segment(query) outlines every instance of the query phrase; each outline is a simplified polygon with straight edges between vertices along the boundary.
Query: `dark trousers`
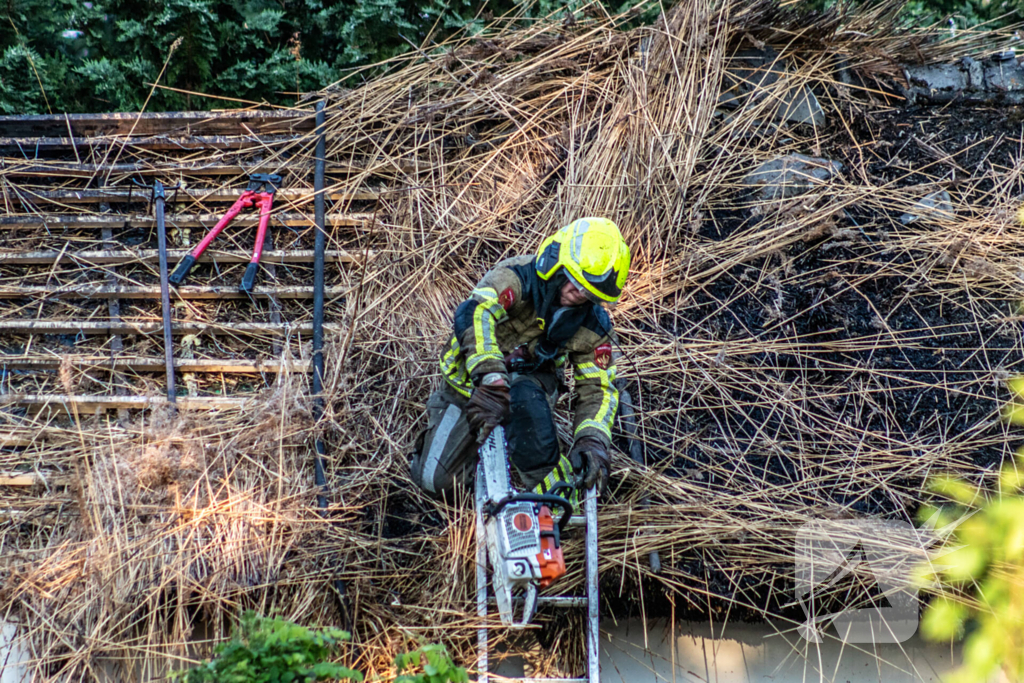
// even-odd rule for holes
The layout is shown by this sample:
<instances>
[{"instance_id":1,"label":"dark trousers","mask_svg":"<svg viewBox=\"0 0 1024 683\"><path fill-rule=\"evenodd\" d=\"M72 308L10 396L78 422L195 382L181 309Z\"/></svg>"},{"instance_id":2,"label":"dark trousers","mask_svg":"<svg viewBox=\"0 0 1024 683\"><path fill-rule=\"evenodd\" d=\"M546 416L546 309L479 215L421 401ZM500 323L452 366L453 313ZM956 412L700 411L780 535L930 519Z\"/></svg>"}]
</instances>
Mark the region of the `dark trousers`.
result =
<instances>
[{"instance_id":1,"label":"dark trousers","mask_svg":"<svg viewBox=\"0 0 1024 683\"><path fill-rule=\"evenodd\" d=\"M475 473L479 446L466 421L464 411L467 400L446 383L427 400L427 426L417 442L411 466L411 476L414 482L430 495L438 497L452 489L456 483L467 485ZM512 374L510 393L510 414L504 423L509 460L516 468L527 490L531 489L551 473L560 458L560 448L553 415L553 408L558 395L557 379L550 372L526 375Z\"/></svg>"}]
</instances>

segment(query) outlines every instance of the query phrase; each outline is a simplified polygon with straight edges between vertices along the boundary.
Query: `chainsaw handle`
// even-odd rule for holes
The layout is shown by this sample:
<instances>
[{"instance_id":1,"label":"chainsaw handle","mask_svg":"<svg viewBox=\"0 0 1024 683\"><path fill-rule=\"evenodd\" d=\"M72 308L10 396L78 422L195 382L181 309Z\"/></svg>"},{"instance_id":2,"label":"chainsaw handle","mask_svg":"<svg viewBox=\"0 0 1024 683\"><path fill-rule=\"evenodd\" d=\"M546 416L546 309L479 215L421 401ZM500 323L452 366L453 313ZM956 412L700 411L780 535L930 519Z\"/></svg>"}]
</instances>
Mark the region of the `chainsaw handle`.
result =
<instances>
[{"instance_id":1,"label":"chainsaw handle","mask_svg":"<svg viewBox=\"0 0 1024 683\"><path fill-rule=\"evenodd\" d=\"M527 492L510 495L497 503L491 505L488 514L492 516L496 515L507 505L514 502L524 501L559 506L562 510L562 514L557 523L559 534L563 531L571 519L573 511L573 506L571 502L561 496L549 494L539 494Z\"/></svg>"}]
</instances>

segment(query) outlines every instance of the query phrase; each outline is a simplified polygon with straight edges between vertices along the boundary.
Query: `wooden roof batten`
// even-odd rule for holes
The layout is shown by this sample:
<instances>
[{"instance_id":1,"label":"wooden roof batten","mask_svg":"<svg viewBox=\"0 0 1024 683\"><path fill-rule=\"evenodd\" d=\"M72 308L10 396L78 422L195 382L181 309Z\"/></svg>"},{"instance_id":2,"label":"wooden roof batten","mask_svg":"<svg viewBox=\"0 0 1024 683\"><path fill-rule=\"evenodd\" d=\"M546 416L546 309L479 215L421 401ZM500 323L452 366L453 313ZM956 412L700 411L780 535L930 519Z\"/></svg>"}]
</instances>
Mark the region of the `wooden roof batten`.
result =
<instances>
[{"instance_id":1,"label":"wooden roof batten","mask_svg":"<svg viewBox=\"0 0 1024 683\"><path fill-rule=\"evenodd\" d=\"M185 338L187 347L175 348L175 368L198 377L262 375L267 382L283 372L307 372L310 360L280 354L294 347L293 338L309 339L314 214L313 165L307 155L281 152L309 137L316 125L312 110L287 109L212 112L116 113L0 117L0 175L13 179L0 205L0 269L8 269L0 290L0 305L15 311L27 301L41 304L32 317L16 313L0 316L0 338L8 341L0 361L8 381L0 387L0 410L64 406L98 412L144 410L165 404L153 398L151 379L125 389L143 375L160 375L166 368L149 343L162 332L158 309L160 290L156 276L155 222L147 191L130 180L162 178L167 189L168 268L172 270L245 189L244 177L252 173L281 173L286 183L278 189L256 288L248 294L237 291L238 265L250 262L251 251L234 247L251 245L258 212L244 209L229 226L238 240L217 241L203 256L186 284L172 289L175 347ZM367 187L365 177L378 168L386 177L402 170L374 160L351 159L335 166L324 197L330 207L324 221L329 233L362 231L373 221L373 208L383 185ZM343 298L351 287L343 272L376 256L370 249L346 250L329 244L324 261L339 276L324 289L328 301ZM245 381L240 390L211 399L195 392L192 382L179 385L179 407L233 406L254 398L261 384ZM67 368L109 378L108 395L71 395L53 383L54 374ZM53 350L52 339L66 345L73 334L85 351ZM58 316L42 311L42 302L62 302ZM211 315L192 319L196 306L210 306ZM220 319L225 305L239 307L239 313ZM98 348L93 340L110 339Z\"/></svg>"},{"instance_id":2,"label":"wooden roof batten","mask_svg":"<svg viewBox=\"0 0 1024 683\"><path fill-rule=\"evenodd\" d=\"M109 136L124 136L181 135L188 136L231 135L247 130L252 134L277 135L291 133L308 133L314 130L314 119L311 111L288 109L260 110L245 109L214 112L110 113L46 115L0 116L0 131L4 132L7 139L42 137L65 137L70 132L72 138L85 138Z\"/></svg>"}]
</instances>

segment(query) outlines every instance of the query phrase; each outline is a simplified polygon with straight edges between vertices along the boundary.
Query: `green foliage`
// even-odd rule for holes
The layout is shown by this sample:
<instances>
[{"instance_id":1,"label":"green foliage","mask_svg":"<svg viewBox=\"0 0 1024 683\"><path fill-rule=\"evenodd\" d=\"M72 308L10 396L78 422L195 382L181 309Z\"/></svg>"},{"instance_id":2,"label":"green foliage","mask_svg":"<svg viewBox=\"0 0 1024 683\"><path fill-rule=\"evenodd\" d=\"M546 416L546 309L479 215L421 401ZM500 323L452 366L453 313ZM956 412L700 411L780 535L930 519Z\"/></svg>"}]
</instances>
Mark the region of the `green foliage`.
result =
<instances>
[{"instance_id":1,"label":"green foliage","mask_svg":"<svg viewBox=\"0 0 1024 683\"><path fill-rule=\"evenodd\" d=\"M1003 27L1020 21L1024 15L1024 0L905 0L901 11L902 23L909 27L926 27L940 23L954 30L961 30L983 25L987 28ZM816 10L821 10L841 5L855 5L872 3L877 0L806 0L806 6Z\"/></svg>"},{"instance_id":2,"label":"green foliage","mask_svg":"<svg viewBox=\"0 0 1024 683\"><path fill-rule=\"evenodd\" d=\"M952 683L984 683L1001 669L1008 680L1024 680L1024 497L1020 494L1024 480L1024 448L1014 460L1006 464L1001 472L997 494L988 500L982 490L965 481L946 476L934 478L928 487L935 493L948 500L948 504L925 506L919 518L930 526L951 531L951 548L918 571L921 585L941 590L942 594L928 606L921 623L922 634L931 640L944 641L967 634L963 650L964 665L947 679ZM1019 378L1009 382L1013 398L1003 413L1013 424L1024 424L1024 380Z\"/></svg>"},{"instance_id":3,"label":"green foliage","mask_svg":"<svg viewBox=\"0 0 1024 683\"><path fill-rule=\"evenodd\" d=\"M364 681L362 673L329 661L343 641L349 640L349 633L336 629L309 629L279 618L266 618L248 610L243 616L232 640L216 647L214 659L187 670L173 672L170 677L181 683L304 683L308 681L337 680ZM456 666L442 645L427 644L408 654L399 655L394 662L398 675L394 683L469 683L465 668Z\"/></svg>"},{"instance_id":4,"label":"green foliage","mask_svg":"<svg viewBox=\"0 0 1024 683\"><path fill-rule=\"evenodd\" d=\"M997 0L909 0L903 11L908 24L925 26L944 21L948 23L952 19L952 28L959 29L969 28L983 24L990 27L1003 26L1021 19L1020 11L1024 6L1020 0L1001 1Z\"/></svg>"},{"instance_id":5,"label":"green foliage","mask_svg":"<svg viewBox=\"0 0 1024 683\"><path fill-rule=\"evenodd\" d=\"M579 13L588 0L161 0L10 0L0 4L0 114L137 110L145 104L150 111L226 107L225 101L198 95L211 95L277 104L294 104L298 93L319 89L339 80L364 78L376 72L355 70L412 50L429 49L457 31L479 32L492 17L513 13L526 21L542 16ZM959 29L991 20L993 26L1019 20L1024 0L909 0L904 12L908 25L927 25L951 16ZM664 5L642 0L603 0L607 12L616 14L645 3L636 21L653 22ZM875 0L801 0L808 9ZM157 80L163 88L152 90Z\"/></svg>"},{"instance_id":6,"label":"green foliage","mask_svg":"<svg viewBox=\"0 0 1024 683\"><path fill-rule=\"evenodd\" d=\"M147 90L136 87L136 83L153 81L158 73L149 62L138 58L127 61L115 61L105 57L94 60L88 60L75 70L85 88L90 91L93 99L108 106L102 108L118 111L136 111L141 109L146 99Z\"/></svg>"},{"instance_id":7,"label":"green foliage","mask_svg":"<svg viewBox=\"0 0 1024 683\"><path fill-rule=\"evenodd\" d=\"M282 683L329 680L348 680L360 682L364 679L361 673L328 661L339 645L349 638L349 633L336 629L309 629L281 619L261 617L252 612L246 612L233 639L217 647L212 660L188 670L173 673L171 677L183 683Z\"/></svg>"},{"instance_id":8,"label":"green foliage","mask_svg":"<svg viewBox=\"0 0 1024 683\"><path fill-rule=\"evenodd\" d=\"M202 96L210 95L277 104L295 104L298 93L312 91L346 78L364 78L374 71L352 74L357 69L412 50L429 49L457 31L478 32L491 17L515 11L527 18L577 10L585 1L525 0L222 0L20 0L0 4L0 114L99 111L165 110L225 107L225 101Z\"/></svg>"},{"instance_id":9,"label":"green foliage","mask_svg":"<svg viewBox=\"0 0 1024 683\"><path fill-rule=\"evenodd\" d=\"M25 110L39 110L46 111L45 85L40 85L35 76L34 64L40 61L39 55L25 45L11 45L0 56L0 114L16 114Z\"/></svg>"},{"instance_id":10,"label":"green foliage","mask_svg":"<svg viewBox=\"0 0 1024 683\"><path fill-rule=\"evenodd\" d=\"M468 683L468 675L465 669L455 666L444 647L438 644L422 646L413 652L396 657L395 666L398 673L395 683Z\"/></svg>"}]
</instances>

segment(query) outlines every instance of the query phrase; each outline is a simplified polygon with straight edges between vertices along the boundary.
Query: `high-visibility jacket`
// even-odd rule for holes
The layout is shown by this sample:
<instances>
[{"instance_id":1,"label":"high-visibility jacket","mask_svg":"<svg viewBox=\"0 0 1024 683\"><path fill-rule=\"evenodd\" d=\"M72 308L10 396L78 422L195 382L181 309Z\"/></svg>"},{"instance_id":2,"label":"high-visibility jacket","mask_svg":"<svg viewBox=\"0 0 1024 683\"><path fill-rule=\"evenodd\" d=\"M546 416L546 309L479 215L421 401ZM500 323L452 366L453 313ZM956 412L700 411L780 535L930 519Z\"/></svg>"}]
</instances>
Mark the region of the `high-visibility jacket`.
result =
<instances>
[{"instance_id":1,"label":"high-visibility jacket","mask_svg":"<svg viewBox=\"0 0 1024 683\"><path fill-rule=\"evenodd\" d=\"M474 388L471 378L492 372L507 372L506 359L516 349L528 359L535 358L539 345L545 341L544 320L538 317L536 306L538 291L546 285L536 274L533 254L507 259L499 263L482 278L466 301L456 311L454 333L447 343L440 361L443 376L456 391L468 398ZM577 397L574 418L574 439L589 434L610 445L612 426L618 406L618 392L614 385L616 371L611 345L613 333L610 318L602 306L589 303L584 304L588 308L578 328L559 348L551 363L553 370L561 371L567 359L572 367Z\"/></svg>"}]
</instances>

